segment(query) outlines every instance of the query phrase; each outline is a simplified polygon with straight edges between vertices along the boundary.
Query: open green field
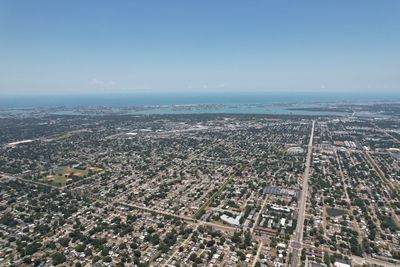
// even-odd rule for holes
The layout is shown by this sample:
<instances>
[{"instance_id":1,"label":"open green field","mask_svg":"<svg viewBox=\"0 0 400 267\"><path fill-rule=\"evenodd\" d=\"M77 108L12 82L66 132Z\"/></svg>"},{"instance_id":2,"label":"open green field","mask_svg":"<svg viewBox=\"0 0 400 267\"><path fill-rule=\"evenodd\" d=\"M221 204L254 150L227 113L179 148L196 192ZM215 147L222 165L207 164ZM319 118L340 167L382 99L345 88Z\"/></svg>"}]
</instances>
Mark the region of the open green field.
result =
<instances>
[{"instance_id":1,"label":"open green field","mask_svg":"<svg viewBox=\"0 0 400 267\"><path fill-rule=\"evenodd\" d=\"M68 184L85 178L89 175L102 171L102 169L101 168L93 167L88 167L85 169L81 169L71 168L67 166L63 166L58 168L57 168L45 174L39 178L39 181L49 183L53 185L60 186L64 186Z\"/></svg>"}]
</instances>

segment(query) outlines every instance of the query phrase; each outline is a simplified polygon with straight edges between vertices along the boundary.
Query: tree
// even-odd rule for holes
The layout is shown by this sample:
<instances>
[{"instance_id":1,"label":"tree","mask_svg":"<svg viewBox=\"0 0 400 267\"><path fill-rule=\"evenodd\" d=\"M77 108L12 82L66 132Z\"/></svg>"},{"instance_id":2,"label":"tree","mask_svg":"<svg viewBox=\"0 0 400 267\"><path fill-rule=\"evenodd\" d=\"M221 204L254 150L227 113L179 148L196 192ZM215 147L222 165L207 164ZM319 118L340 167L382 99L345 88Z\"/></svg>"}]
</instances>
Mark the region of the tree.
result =
<instances>
[{"instance_id":1,"label":"tree","mask_svg":"<svg viewBox=\"0 0 400 267\"><path fill-rule=\"evenodd\" d=\"M30 244L26 247L25 252L26 255L31 255L38 251L42 245L41 244L37 242L34 242Z\"/></svg>"},{"instance_id":2,"label":"tree","mask_svg":"<svg viewBox=\"0 0 400 267\"><path fill-rule=\"evenodd\" d=\"M250 231L246 231L244 240L244 244L247 246L250 246L251 244L251 236Z\"/></svg>"},{"instance_id":3,"label":"tree","mask_svg":"<svg viewBox=\"0 0 400 267\"><path fill-rule=\"evenodd\" d=\"M233 236L231 237L231 241L235 243L239 243L241 240L241 234L239 232L235 232Z\"/></svg>"},{"instance_id":4,"label":"tree","mask_svg":"<svg viewBox=\"0 0 400 267\"><path fill-rule=\"evenodd\" d=\"M61 238L57 241L64 247L68 247L68 245L71 239L66 237L62 237L64 238Z\"/></svg>"},{"instance_id":5,"label":"tree","mask_svg":"<svg viewBox=\"0 0 400 267\"><path fill-rule=\"evenodd\" d=\"M108 255L109 253L110 248L106 246L104 246L101 252L101 255L104 257Z\"/></svg>"},{"instance_id":6,"label":"tree","mask_svg":"<svg viewBox=\"0 0 400 267\"><path fill-rule=\"evenodd\" d=\"M62 263L66 261L65 255L59 252L57 252L52 255L52 263L53 265L57 265Z\"/></svg>"},{"instance_id":7,"label":"tree","mask_svg":"<svg viewBox=\"0 0 400 267\"><path fill-rule=\"evenodd\" d=\"M330 266L331 262L331 261L329 253L325 253L324 256L324 263L328 266Z\"/></svg>"},{"instance_id":8,"label":"tree","mask_svg":"<svg viewBox=\"0 0 400 267\"><path fill-rule=\"evenodd\" d=\"M165 243L164 241L161 241L159 246L159 250L163 253L164 253L168 252L169 248L168 247Z\"/></svg>"},{"instance_id":9,"label":"tree","mask_svg":"<svg viewBox=\"0 0 400 267\"><path fill-rule=\"evenodd\" d=\"M134 256L138 258L142 257L141 256L141 251L139 250L134 250Z\"/></svg>"},{"instance_id":10,"label":"tree","mask_svg":"<svg viewBox=\"0 0 400 267\"><path fill-rule=\"evenodd\" d=\"M31 264L32 262L31 258L30 257L27 257L23 258L23 263L27 264Z\"/></svg>"},{"instance_id":11,"label":"tree","mask_svg":"<svg viewBox=\"0 0 400 267\"><path fill-rule=\"evenodd\" d=\"M160 240L159 235L155 233L155 234L152 235L151 240L151 244L154 245L154 246L159 244Z\"/></svg>"},{"instance_id":12,"label":"tree","mask_svg":"<svg viewBox=\"0 0 400 267\"><path fill-rule=\"evenodd\" d=\"M103 258L103 261L106 262L111 262L112 260L113 259L109 256L107 256Z\"/></svg>"},{"instance_id":13,"label":"tree","mask_svg":"<svg viewBox=\"0 0 400 267\"><path fill-rule=\"evenodd\" d=\"M84 244L78 244L75 248L76 251L79 252L84 252L86 247L86 245Z\"/></svg>"},{"instance_id":14,"label":"tree","mask_svg":"<svg viewBox=\"0 0 400 267\"><path fill-rule=\"evenodd\" d=\"M191 255L190 253L189 259L193 262L195 262L197 258L197 257L196 253L192 253Z\"/></svg>"},{"instance_id":15,"label":"tree","mask_svg":"<svg viewBox=\"0 0 400 267\"><path fill-rule=\"evenodd\" d=\"M352 253L358 256L362 256L362 251L357 239L355 236L352 236L350 240L351 249Z\"/></svg>"},{"instance_id":16,"label":"tree","mask_svg":"<svg viewBox=\"0 0 400 267\"><path fill-rule=\"evenodd\" d=\"M14 220L12 215L9 213L5 214L0 220L0 223L10 227L15 227L17 225L17 221Z\"/></svg>"}]
</instances>

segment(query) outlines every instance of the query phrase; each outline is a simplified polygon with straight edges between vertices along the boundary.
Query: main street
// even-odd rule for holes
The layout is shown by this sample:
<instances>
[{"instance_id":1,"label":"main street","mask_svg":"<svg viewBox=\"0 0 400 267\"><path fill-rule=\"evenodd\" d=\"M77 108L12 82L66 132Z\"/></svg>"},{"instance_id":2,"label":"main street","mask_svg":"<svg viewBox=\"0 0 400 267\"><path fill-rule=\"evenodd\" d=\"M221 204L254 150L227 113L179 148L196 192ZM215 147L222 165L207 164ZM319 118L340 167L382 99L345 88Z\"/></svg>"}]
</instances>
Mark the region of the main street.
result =
<instances>
[{"instance_id":1,"label":"main street","mask_svg":"<svg viewBox=\"0 0 400 267\"><path fill-rule=\"evenodd\" d=\"M300 266L300 260L302 249L303 233L306 204L308 189L308 180L310 172L310 168L312 155L313 141L315 122L316 121L312 121L312 127L308 147L307 157L306 159L304 176L303 177L302 190L300 199L298 203L298 216L296 229L294 237L291 241L292 251L292 261L291 266L293 267Z\"/></svg>"}]
</instances>

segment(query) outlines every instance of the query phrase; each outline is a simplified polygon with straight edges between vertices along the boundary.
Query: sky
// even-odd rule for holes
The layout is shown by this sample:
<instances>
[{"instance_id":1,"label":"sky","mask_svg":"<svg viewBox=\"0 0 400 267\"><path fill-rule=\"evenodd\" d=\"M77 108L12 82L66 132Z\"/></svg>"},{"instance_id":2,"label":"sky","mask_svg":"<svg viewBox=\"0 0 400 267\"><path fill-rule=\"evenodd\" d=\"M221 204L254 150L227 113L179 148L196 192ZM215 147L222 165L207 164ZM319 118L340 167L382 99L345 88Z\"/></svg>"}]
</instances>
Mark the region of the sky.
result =
<instances>
[{"instance_id":1,"label":"sky","mask_svg":"<svg viewBox=\"0 0 400 267\"><path fill-rule=\"evenodd\" d=\"M400 91L400 0L338 0L332 1L310 0L299 1L285 0L203 0L199 1L131 0L106 1L98 0L76 0L42 1L0 0L0 94L56 94L162 92L171 91L183 92L234 91L290 92L305 91L363 92Z\"/></svg>"}]
</instances>

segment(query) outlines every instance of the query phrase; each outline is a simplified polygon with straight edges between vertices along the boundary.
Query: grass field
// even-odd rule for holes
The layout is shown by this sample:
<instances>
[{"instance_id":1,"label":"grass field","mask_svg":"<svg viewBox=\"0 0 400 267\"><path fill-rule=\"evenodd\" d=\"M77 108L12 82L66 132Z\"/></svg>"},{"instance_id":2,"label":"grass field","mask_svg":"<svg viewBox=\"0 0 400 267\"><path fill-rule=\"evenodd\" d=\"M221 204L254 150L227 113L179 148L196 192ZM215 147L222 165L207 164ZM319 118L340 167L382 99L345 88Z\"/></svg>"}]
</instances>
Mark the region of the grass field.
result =
<instances>
[{"instance_id":1,"label":"grass field","mask_svg":"<svg viewBox=\"0 0 400 267\"><path fill-rule=\"evenodd\" d=\"M50 171L49 173L46 173L41 176L39 180L48 183L59 186L64 186L75 181L77 181L83 179L89 175L95 173L102 171L102 169L101 168L93 167L88 167L85 169L81 169L71 168L68 166L63 166Z\"/></svg>"}]
</instances>

